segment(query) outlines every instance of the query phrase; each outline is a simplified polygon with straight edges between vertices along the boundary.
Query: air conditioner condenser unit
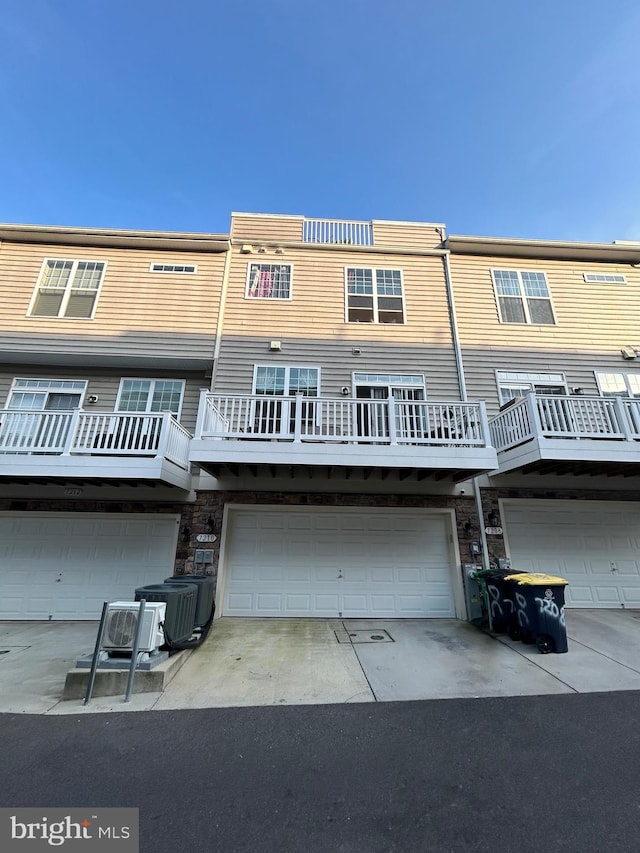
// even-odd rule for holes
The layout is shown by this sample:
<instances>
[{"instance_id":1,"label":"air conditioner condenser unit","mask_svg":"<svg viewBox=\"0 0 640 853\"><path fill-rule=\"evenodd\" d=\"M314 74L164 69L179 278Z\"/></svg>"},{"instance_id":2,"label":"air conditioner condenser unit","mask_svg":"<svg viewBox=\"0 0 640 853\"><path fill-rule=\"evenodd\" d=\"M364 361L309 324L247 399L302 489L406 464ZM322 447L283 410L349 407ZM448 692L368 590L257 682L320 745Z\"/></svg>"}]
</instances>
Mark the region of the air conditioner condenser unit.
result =
<instances>
[{"instance_id":1,"label":"air conditioner condenser unit","mask_svg":"<svg viewBox=\"0 0 640 853\"><path fill-rule=\"evenodd\" d=\"M123 652L132 651L134 642L140 602L123 601L109 602L102 646L107 651L112 652L116 651ZM145 606L139 640L139 652L152 652L164 644L165 640L162 625L165 619L166 607L165 602L147 602Z\"/></svg>"}]
</instances>

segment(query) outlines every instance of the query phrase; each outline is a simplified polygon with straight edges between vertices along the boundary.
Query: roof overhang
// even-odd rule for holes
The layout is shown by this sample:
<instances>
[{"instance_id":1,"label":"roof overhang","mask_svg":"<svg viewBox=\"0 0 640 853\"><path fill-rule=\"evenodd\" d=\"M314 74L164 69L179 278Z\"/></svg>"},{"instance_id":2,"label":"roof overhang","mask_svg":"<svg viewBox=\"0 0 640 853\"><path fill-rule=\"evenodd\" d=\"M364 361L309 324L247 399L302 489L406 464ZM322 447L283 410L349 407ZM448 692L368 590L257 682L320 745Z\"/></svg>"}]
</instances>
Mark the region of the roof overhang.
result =
<instances>
[{"instance_id":1,"label":"roof overhang","mask_svg":"<svg viewBox=\"0 0 640 853\"><path fill-rule=\"evenodd\" d=\"M451 235L445 241L444 246L453 254L512 257L517 258L562 259L627 264L640 264L640 242L589 243L585 242L569 242Z\"/></svg>"},{"instance_id":2,"label":"roof overhang","mask_svg":"<svg viewBox=\"0 0 640 853\"><path fill-rule=\"evenodd\" d=\"M20 242L88 246L211 252L223 252L227 250L229 243L228 235L190 232L140 231L113 229L81 228L74 227L12 224L0 224L0 240Z\"/></svg>"}]
</instances>

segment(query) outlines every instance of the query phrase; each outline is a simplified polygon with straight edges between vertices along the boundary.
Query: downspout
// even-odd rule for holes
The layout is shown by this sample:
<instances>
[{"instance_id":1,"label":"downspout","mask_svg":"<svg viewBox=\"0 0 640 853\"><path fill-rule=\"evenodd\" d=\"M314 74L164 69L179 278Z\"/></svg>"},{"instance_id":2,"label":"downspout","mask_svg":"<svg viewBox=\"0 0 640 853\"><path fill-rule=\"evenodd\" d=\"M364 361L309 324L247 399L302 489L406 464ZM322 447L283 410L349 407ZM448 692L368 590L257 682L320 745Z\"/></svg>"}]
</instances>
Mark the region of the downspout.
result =
<instances>
[{"instance_id":1,"label":"downspout","mask_svg":"<svg viewBox=\"0 0 640 853\"><path fill-rule=\"evenodd\" d=\"M463 361L458 329L450 263L450 250L446 249L443 259L444 272L451 332L461 399L464 403L468 401ZM482 501L478 477L474 477L472 481L476 508L480 526L480 532L482 564L484 569L489 570L488 544L485 531ZM445 228L438 229L442 239L443 245L446 244Z\"/></svg>"},{"instance_id":2,"label":"downspout","mask_svg":"<svg viewBox=\"0 0 640 853\"><path fill-rule=\"evenodd\" d=\"M229 239L225 257L217 321L215 343L213 357L210 390L213 391L215 387L215 382L220 354L226 304L226 299L228 288L230 272L232 252L232 240Z\"/></svg>"}]
</instances>

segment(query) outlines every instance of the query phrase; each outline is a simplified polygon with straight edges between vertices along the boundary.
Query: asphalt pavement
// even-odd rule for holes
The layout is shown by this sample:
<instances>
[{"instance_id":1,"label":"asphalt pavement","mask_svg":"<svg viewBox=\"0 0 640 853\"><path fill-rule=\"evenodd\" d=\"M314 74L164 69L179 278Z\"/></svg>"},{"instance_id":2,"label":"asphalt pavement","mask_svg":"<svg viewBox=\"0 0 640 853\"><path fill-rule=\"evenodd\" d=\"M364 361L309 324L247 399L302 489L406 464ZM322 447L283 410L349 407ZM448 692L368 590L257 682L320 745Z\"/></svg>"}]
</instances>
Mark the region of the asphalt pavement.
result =
<instances>
[{"instance_id":1,"label":"asphalt pavement","mask_svg":"<svg viewBox=\"0 0 640 853\"><path fill-rule=\"evenodd\" d=\"M0 715L0 804L4 806L127 806L140 808L140 850L158 853L209 851L276 853L376 853L380 851L476 851L538 853L545 851L629 851L637 849L640 826L638 693L633 691L501 698L233 708L62 716Z\"/></svg>"}]
</instances>

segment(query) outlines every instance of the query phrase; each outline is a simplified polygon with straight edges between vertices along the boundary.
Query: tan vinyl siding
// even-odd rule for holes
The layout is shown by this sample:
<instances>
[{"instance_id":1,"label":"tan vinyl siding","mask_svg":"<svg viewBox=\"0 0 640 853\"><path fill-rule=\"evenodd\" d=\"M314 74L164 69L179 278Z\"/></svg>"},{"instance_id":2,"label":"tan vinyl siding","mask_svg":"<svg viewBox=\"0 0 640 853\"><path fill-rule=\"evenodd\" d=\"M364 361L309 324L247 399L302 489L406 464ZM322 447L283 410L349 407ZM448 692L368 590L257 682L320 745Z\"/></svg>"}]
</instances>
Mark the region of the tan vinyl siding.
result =
<instances>
[{"instance_id":1,"label":"tan vinyl siding","mask_svg":"<svg viewBox=\"0 0 640 853\"><path fill-rule=\"evenodd\" d=\"M410 223L378 221L374 220L373 224L374 246L389 247L405 247L427 249L436 248L441 242L442 238L435 225L427 224L414 224Z\"/></svg>"},{"instance_id":2,"label":"tan vinyl siding","mask_svg":"<svg viewBox=\"0 0 640 853\"><path fill-rule=\"evenodd\" d=\"M489 413L494 414L499 406L495 371L527 373L563 373L570 393L573 387L581 387L585 394L599 394L594 371L617 372L640 372L634 361L624 361L619 353L622 346L640 342L636 319L640 316L640 272L626 265L554 260L495 258L451 255L451 266L457 318L469 398L486 400ZM500 324L490 269L541 271L545 272L557 325ZM626 277L626 284L584 282L584 273L620 274Z\"/></svg>"},{"instance_id":3,"label":"tan vinyl siding","mask_svg":"<svg viewBox=\"0 0 640 853\"><path fill-rule=\"evenodd\" d=\"M116 375L111 371L103 371L92 369L82 370L63 368L42 367L35 365L16 365L12 368L5 368L0 371L0 409L5 408L14 378L43 379L69 379L87 381L83 409L89 412L113 412L115 408L121 378L130 377L149 379L176 379L185 380L185 389L180 420L187 430L193 433L196 421L200 390L207 385L203 374L187 374L178 372L124 371ZM90 404L86 401L90 395L98 395L98 402Z\"/></svg>"},{"instance_id":4,"label":"tan vinyl siding","mask_svg":"<svg viewBox=\"0 0 640 853\"><path fill-rule=\"evenodd\" d=\"M459 391L451 339L441 258L345 251L311 246L307 248L289 249L283 254L243 255L235 247L231 266L221 351L216 374L216 391L243 394L250 393L254 364L303 364L319 366L322 372L322 394L334 397L344 385L351 386L351 372L402 373L423 373L427 380L427 394L433 399L458 399ZM364 267L401 269L403 273L405 324L345 323L345 267ZM245 299L248 263L292 263L292 300ZM281 340L282 348L280 353L269 353L270 340ZM362 349L362 356L351 355L354 347Z\"/></svg>"},{"instance_id":5,"label":"tan vinyl siding","mask_svg":"<svg viewBox=\"0 0 640 853\"><path fill-rule=\"evenodd\" d=\"M0 352L24 353L45 352L54 353L67 352L112 355L121 357L164 356L170 351L175 358L206 359L213 350L225 254L17 243L4 241L0 250L0 301L3 307L0 323ZM27 316L30 303L45 258L100 260L107 263L93 319L44 318ZM197 274L151 273L149 269L152 262L197 264Z\"/></svg>"},{"instance_id":6,"label":"tan vinyl siding","mask_svg":"<svg viewBox=\"0 0 640 853\"><path fill-rule=\"evenodd\" d=\"M640 271L625 265L534 259L491 258L451 255L452 275L460 340L463 346L489 345L492 349L507 347L527 350L574 351L606 354L619 351L622 345L638 342L637 319L640 315ZM500 323L491 274L491 269L540 271L546 273L557 325L536 325ZM604 272L626 275L627 284L589 283L584 281L583 272Z\"/></svg>"},{"instance_id":7,"label":"tan vinyl siding","mask_svg":"<svg viewBox=\"0 0 640 853\"><path fill-rule=\"evenodd\" d=\"M496 371L527 373L544 373L563 374L569 394L574 387L582 388L585 395L599 395L595 372L640 373L640 366L630 361L623 361L618 353L606 354L560 350L552 351L540 349L535 350L474 348L464 347L463 351L468 397L473 400L486 400L489 414L495 414L499 405Z\"/></svg>"},{"instance_id":8,"label":"tan vinyl siding","mask_svg":"<svg viewBox=\"0 0 640 853\"><path fill-rule=\"evenodd\" d=\"M450 348L434 346L399 346L377 342L324 341L289 338L283 342L282 353L275 354L268 351L268 340L259 338L223 338L221 352L221 368L216 383L215 392L223 394L247 394L251 392L254 365L319 367L321 372L320 396L339 397L343 387L348 386L351 393L353 373L379 373L420 374L425 377L427 396L434 401L459 399L459 390ZM358 356L353 355L351 349L355 342L362 353Z\"/></svg>"},{"instance_id":9,"label":"tan vinyl siding","mask_svg":"<svg viewBox=\"0 0 640 853\"><path fill-rule=\"evenodd\" d=\"M276 241L297 242L303 240L303 226L304 216L264 216L245 214L233 214L231 222L231 236L234 241L245 239L249 242L253 240L257 242L271 242Z\"/></svg>"}]
</instances>

